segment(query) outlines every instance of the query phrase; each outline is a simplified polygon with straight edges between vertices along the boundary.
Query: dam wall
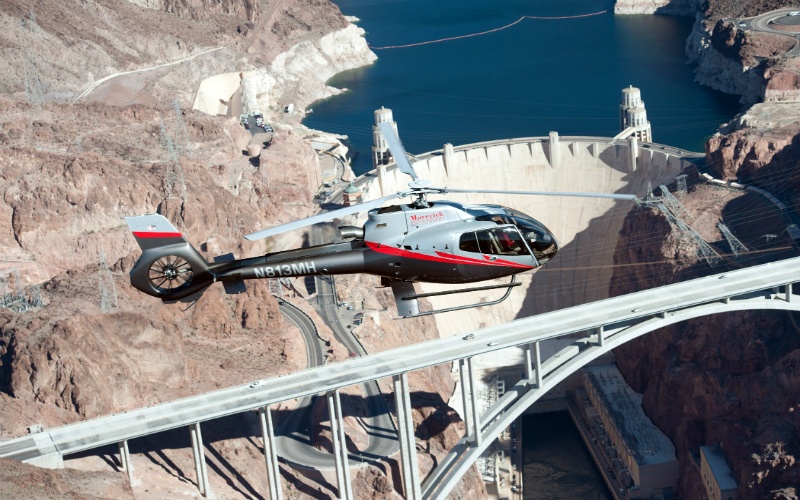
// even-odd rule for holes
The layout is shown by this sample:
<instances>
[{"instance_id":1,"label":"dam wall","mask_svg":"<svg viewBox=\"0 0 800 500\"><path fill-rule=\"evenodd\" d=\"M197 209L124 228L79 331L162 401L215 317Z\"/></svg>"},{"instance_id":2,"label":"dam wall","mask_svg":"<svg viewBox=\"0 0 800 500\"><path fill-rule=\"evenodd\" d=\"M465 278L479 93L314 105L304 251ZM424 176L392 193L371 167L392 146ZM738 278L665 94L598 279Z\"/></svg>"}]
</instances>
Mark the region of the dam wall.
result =
<instances>
[{"instance_id":1,"label":"dam wall","mask_svg":"<svg viewBox=\"0 0 800 500\"><path fill-rule=\"evenodd\" d=\"M443 150L419 155L411 160L419 177L430 180L434 186L465 189L487 189L564 192L570 191L633 194L640 198L646 196L648 187L669 183L690 164L690 159L703 156L667 146L629 141L611 143L611 138L591 137L559 137L554 133L549 137L513 139L458 146L446 145ZM435 315L442 336L461 334L479 328L574 305L607 298L618 234L627 213L637 207L634 202L595 198L452 193L444 195L430 195L428 200L447 199L464 203L500 204L517 209L541 221L554 233L560 245L559 253L552 261L533 272L523 273L517 277L522 286L515 288L508 300L498 305ZM365 201L407 189L410 178L390 164L371 171L361 186ZM503 289L444 296L429 299L435 309L500 298ZM418 291L425 293L453 289L453 285L425 284L416 284Z\"/></svg>"}]
</instances>

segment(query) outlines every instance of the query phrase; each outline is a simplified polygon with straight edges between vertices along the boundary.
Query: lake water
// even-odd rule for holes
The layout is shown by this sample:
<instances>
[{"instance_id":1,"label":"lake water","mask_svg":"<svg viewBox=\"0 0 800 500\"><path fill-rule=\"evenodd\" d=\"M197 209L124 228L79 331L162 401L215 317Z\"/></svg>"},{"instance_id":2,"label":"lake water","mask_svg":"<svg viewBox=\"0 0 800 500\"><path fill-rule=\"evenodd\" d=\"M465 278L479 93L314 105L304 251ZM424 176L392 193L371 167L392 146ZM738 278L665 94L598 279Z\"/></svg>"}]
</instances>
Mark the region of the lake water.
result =
<instances>
[{"instance_id":1,"label":"lake water","mask_svg":"<svg viewBox=\"0 0 800 500\"><path fill-rule=\"evenodd\" d=\"M340 74L328 83L349 92L313 105L314 112L303 122L310 127L348 135L353 148L360 153L353 165L358 174L371 169L373 111L382 106L392 109L407 150L413 154L439 149L446 143L462 144L495 139L547 135L551 130L563 135L590 135L615 136L619 131L619 105L622 89L632 84L641 89L655 141L694 151L703 151L705 139L740 110L737 98L694 84L693 66L685 64L684 47L693 19L662 16L613 16L613 1L593 0L436 0L338 0L342 13L359 17L370 47L400 45L484 32L510 24L525 16L552 17L574 16L606 11L598 15L569 19L524 19L512 27L484 35L406 48L374 50L380 59L371 66Z\"/></svg>"}]
</instances>

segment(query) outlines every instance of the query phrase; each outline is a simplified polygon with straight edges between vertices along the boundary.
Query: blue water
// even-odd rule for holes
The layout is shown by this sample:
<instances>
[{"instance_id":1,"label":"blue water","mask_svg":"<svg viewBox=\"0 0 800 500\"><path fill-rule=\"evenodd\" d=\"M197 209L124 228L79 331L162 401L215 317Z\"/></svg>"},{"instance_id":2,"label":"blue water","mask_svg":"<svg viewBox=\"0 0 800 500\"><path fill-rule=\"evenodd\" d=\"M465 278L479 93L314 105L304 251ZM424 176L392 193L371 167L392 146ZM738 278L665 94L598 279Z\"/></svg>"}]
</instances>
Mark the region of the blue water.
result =
<instances>
[{"instance_id":1,"label":"blue water","mask_svg":"<svg viewBox=\"0 0 800 500\"><path fill-rule=\"evenodd\" d=\"M440 149L444 143L462 144L493 139L546 135L552 130L564 135L615 135L618 131L621 90L631 84L640 88L653 129L654 141L694 151L703 151L705 139L740 110L737 96L725 95L694 83L693 67L685 63L684 47L693 19L662 16L614 16L613 1L581 0L337 0L343 14L358 17L371 47L407 44L486 31L512 23L523 16L571 16L607 10L606 14L576 19L548 20L526 19L508 29L486 35L408 48L375 50L379 58L376 64L335 76L328 84L350 90L344 94L312 105L314 112L303 122L310 127L348 135L355 150L360 153L352 165L358 174L371 169L373 111L381 106L392 108L403 141L410 154Z\"/></svg>"},{"instance_id":2,"label":"blue water","mask_svg":"<svg viewBox=\"0 0 800 500\"><path fill-rule=\"evenodd\" d=\"M607 488L588 451L567 412L556 412L522 416L522 427L525 433L523 440L523 479L525 500L570 500L574 499L591 500L609 500L613 498Z\"/></svg>"}]
</instances>

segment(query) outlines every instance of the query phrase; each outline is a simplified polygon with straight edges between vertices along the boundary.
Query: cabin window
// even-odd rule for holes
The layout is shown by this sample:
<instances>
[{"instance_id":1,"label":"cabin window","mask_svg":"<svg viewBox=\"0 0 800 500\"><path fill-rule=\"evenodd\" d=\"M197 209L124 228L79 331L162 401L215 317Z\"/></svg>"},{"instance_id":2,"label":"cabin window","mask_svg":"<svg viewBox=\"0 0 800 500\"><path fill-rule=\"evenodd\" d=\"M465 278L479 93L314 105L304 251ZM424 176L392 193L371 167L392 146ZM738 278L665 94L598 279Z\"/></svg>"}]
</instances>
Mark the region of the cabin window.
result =
<instances>
[{"instance_id":1,"label":"cabin window","mask_svg":"<svg viewBox=\"0 0 800 500\"><path fill-rule=\"evenodd\" d=\"M519 233L515 228L509 227L503 228L489 229L476 232L477 238L479 242L479 247L482 253L496 255L529 255L528 250Z\"/></svg>"},{"instance_id":2,"label":"cabin window","mask_svg":"<svg viewBox=\"0 0 800 500\"><path fill-rule=\"evenodd\" d=\"M460 236L459 245L459 250L467 252L479 253L480 251L476 237L474 232L465 233Z\"/></svg>"}]
</instances>

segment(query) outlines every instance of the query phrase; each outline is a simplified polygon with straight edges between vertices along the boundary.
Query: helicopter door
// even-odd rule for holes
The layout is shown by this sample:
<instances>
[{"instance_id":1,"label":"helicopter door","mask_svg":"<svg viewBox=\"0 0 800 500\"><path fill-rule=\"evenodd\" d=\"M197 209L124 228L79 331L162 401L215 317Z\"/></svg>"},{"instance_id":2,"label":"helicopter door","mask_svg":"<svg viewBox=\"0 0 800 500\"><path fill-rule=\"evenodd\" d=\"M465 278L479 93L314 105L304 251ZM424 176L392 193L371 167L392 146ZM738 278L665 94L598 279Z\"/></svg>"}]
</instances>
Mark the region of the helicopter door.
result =
<instances>
[{"instance_id":1,"label":"helicopter door","mask_svg":"<svg viewBox=\"0 0 800 500\"><path fill-rule=\"evenodd\" d=\"M536 261L530 253L519 232L514 226L486 229L462 234L459 239L459 253L466 258L481 259L474 265L459 265L463 277L480 275L480 279L487 279L511 274L505 268L518 269L522 266L528 268L537 266Z\"/></svg>"}]
</instances>

